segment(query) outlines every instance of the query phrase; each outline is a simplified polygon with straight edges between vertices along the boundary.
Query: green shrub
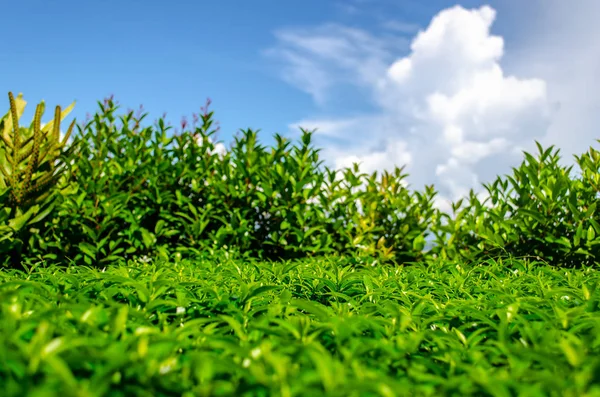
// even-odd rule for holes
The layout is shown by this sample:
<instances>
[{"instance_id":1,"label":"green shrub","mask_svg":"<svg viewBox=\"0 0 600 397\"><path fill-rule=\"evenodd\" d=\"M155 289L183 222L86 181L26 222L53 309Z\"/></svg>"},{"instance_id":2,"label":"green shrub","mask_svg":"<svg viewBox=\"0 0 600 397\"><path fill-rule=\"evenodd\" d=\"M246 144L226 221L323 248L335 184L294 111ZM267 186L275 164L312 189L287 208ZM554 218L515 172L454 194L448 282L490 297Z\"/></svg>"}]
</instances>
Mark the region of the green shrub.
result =
<instances>
[{"instance_id":1,"label":"green shrub","mask_svg":"<svg viewBox=\"0 0 600 397\"><path fill-rule=\"evenodd\" d=\"M81 148L79 156L73 158L72 173L78 189L66 196L57 211L57 216L52 224L48 224L44 235L46 251L40 256L52 259L60 258L61 262L72 260L96 266L104 266L121 257L147 255L156 251L161 252L161 247L170 237L168 232L157 231L156 223L157 213L160 209L161 200L169 201L172 194L167 190L156 191L157 175L165 172L171 166L163 147L172 140L165 135L167 130L161 120L156 131L151 128L139 129L139 123L143 117L134 120L132 111L120 118L122 125L119 129L116 125L114 113L116 108L112 100L106 100L103 104L99 102L102 112L93 116L93 120L82 127L78 126L79 133L74 138ZM136 123L130 127L131 121Z\"/></svg>"},{"instance_id":2,"label":"green shrub","mask_svg":"<svg viewBox=\"0 0 600 397\"><path fill-rule=\"evenodd\" d=\"M447 224L443 225L439 221L436 227L437 245L433 251L444 258L462 258L471 261L480 259L485 256L496 257L505 255L519 257L537 257L552 264L576 267L597 263L599 257L600 231L600 211L597 207L600 184L600 153L592 148L585 154L576 158L582 174L581 178L571 178L571 168L559 165L559 150L553 151L553 146L545 150L537 143L539 152L537 158L525 151L525 159L519 168L513 168L513 176L499 177L492 184L484 185L489 195L482 203L471 190L468 205L463 206L463 199L452 205L457 217L452 219L446 214Z\"/></svg>"},{"instance_id":3,"label":"green shrub","mask_svg":"<svg viewBox=\"0 0 600 397\"><path fill-rule=\"evenodd\" d=\"M132 257L214 249L235 249L246 254L267 259L286 259L329 254L344 254L359 251L368 256L379 257L384 261L414 261L422 257L421 250L431 214L432 187L425 195L411 194L400 184L401 170L384 176L386 187L380 190L374 173L369 179L348 169L343 171L347 184L337 178L338 171L320 168L318 153L311 145L312 132L303 131L300 144L295 145L275 134L277 145L269 150L258 143L256 131L246 130L236 138L230 150L221 157L214 153L212 113L204 112L201 127L168 138L162 118L155 127L139 128L144 115L133 118L133 111L120 117L121 125L117 127L115 113L118 107L108 98L90 123L79 127L74 140L80 148L79 155L71 157L73 178L76 186L73 192L66 194L53 219L40 233L41 248L35 254L42 258L104 266L120 256ZM358 208L355 202L360 202L365 211Z\"/></svg>"},{"instance_id":4,"label":"green shrub","mask_svg":"<svg viewBox=\"0 0 600 397\"><path fill-rule=\"evenodd\" d=\"M71 171L63 178L69 189L59 192L50 216L38 221L24 259L40 258L105 267L117 260L147 256L195 256L202 252L231 251L245 256L273 260L329 255L353 256L373 264L427 262L434 259L458 259L471 261L500 256L535 256L557 265L573 266L597 263L600 228L596 208L598 199L600 155L594 148L577 159L581 172L580 178L571 179L570 168L560 167L558 153L540 146L537 159L525 152L525 162L511 175L484 186L490 196L481 203L472 190L469 199L453 203L453 217L434 208L435 188L427 185L424 192L411 191L401 183L407 175L398 166L391 172L362 174L357 165L338 171L322 166L318 150L312 146L312 133L302 129L301 142L294 144L275 133L275 147L268 148L258 143L258 132L241 131L224 155L216 155L212 115L207 106L201 115L202 125L190 131L184 120L181 132L169 137L162 118L152 127L141 128L140 123L148 114L133 115L132 110L116 119L117 107L111 98L99 103L100 110L89 123L79 127L72 145L78 149L63 156ZM17 240L7 227L2 225L0 243L5 248ZM425 252L425 242L433 234L434 246ZM7 200L5 190L0 199Z\"/></svg>"}]
</instances>

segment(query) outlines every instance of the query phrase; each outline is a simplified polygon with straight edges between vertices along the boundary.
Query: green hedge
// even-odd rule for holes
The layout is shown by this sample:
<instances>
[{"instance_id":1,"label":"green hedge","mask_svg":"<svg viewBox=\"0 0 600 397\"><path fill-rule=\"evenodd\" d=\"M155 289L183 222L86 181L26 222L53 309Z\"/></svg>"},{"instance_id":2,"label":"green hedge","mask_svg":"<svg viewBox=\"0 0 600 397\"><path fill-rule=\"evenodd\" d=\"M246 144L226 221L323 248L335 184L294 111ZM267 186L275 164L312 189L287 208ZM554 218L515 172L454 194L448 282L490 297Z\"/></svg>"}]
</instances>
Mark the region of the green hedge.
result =
<instances>
[{"instance_id":1,"label":"green hedge","mask_svg":"<svg viewBox=\"0 0 600 397\"><path fill-rule=\"evenodd\" d=\"M453 214L445 214L432 206L437 191L430 185L422 192L409 190L400 183L407 176L401 168L381 174L360 174L357 165L338 172L322 166L318 150L311 145L312 133L302 129L300 141L295 144L276 134L276 146L268 148L259 144L256 131L244 130L223 156L215 153L213 114L206 109L201 116L202 126L170 136L162 118L153 126L142 128L141 123L146 114L135 117L131 111L117 118L115 102L106 98L91 121L79 127L69 148L55 155L62 168L43 167L33 157L37 116L30 129L13 128L11 120L23 114L10 111L2 120L2 139L0 153L3 168L0 196L4 209L0 214L0 258L6 258L4 265L17 266L23 261L47 260L103 267L123 257L159 256L164 257L225 249L261 259L280 260L336 254L362 256L382 264L403 264L441 258L473 261L496 256L536 256L560 267L597 264L600 227L597 206L600 183L600 153L593 149L577 158L581 176L571 176L571 168L560 167L558 150L540 148L537 157L525 152L525 160L510 176L500 177L493 183L485 186L490 196L481 203L472 191L469 198L453 204ZM16 189L26 182L28 166L38 178L52 171L54 176L45 197L32 195L37 208L22 208L10 201ZM21 163L16 165L8 142L22 145L17 151ZM433 238L434 245L425 251L425 240Z\"/></svg>"}]
</instances>

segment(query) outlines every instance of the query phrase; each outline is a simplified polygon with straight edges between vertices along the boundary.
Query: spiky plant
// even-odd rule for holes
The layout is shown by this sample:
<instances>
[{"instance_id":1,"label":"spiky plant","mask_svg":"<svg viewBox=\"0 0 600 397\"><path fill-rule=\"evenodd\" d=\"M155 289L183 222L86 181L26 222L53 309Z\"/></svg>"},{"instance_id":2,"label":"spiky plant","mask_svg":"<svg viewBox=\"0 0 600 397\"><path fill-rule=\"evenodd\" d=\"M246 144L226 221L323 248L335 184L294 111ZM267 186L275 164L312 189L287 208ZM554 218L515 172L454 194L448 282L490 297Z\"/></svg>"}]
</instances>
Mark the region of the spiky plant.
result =
<instances>
[{"instance_id":1,"label":"spiky plant","mask_svg":"<svg viewBox=\"0 0 600 397\"><path fill-rule=\"evenodd\" d=\"M65 162L56 163L61 157L70 155L74 149L74 145L63 151L75 125L74 119L61 142L60 140L60 123L73 108L74 102L62 112L60 106L56 106L54 119L42 127L41 118L45 109L44 101L37 105L33 122L28 129L19 126L19 120L23 113L26 103L20 93L16 99L9 91L10 110L0 121L0 197L7 197L7 204L0 215L0 223L9 222L0 228L0 241L12 240L11 236L16 233L16 243L20 253L23 241L18 237L23 237L21 231L45 218L53 208L52 194L55 186L63 173ZM0 246L0 252L4 249L10 249L14 255L15 246Z\"/></svg>"}]
</instances>

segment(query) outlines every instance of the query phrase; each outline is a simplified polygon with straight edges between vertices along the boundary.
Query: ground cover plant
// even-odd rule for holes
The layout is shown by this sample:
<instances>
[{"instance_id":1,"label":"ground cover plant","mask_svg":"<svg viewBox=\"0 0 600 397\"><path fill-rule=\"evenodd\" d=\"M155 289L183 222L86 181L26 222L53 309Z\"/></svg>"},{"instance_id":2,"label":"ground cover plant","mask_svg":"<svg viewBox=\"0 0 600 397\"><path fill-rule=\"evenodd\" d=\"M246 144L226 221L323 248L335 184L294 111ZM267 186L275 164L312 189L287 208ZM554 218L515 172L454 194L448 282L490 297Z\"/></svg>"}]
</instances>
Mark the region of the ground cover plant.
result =
<instances>
[{"instance_id":1,"label":"ground cover plant","mask_svg":"<svg viewBox=\"0 0 600 397\"><path fill-rule=\"evenodd\" d=\"M576 158L579 176L559 164L559 151L539 145L537 157L526 152L522 165L485 187L490 196L481 202L474 193L454 204L450 215L433 207L434 185L417 192L403 185L403 169L366 175L356 165L338 172L322 166L310 132L304 130L297 145L277 134L274 148L259 144L257 131L241 131L225 154L217 152L211 112L206 108L172 135L161 118L152 126L141 126L146 113L115 115L119 107L108 97L89 121L60 135L60 123L72 108L56 109L53 121L41 125L42 102L29 129L19 125L26 101L9 95L11 108L0 122L0 314L0 387L6 395L102 395L363 396L438 395L541 396L600 396L599 224L600 152L593 148Z\"/></svg>"}]
</instances>

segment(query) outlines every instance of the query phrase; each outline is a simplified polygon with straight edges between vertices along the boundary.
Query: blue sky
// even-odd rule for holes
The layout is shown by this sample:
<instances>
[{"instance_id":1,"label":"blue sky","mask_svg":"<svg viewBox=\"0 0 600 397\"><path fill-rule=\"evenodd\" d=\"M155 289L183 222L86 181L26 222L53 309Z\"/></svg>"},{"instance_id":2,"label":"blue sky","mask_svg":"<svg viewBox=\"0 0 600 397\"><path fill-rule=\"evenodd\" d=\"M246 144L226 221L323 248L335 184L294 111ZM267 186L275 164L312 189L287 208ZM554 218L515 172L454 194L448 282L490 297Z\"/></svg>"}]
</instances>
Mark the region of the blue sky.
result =
<instances>
[{"instance_id":1,"label":"blue sky","mask_svg":"<svg viewBox=\"0 0 600 397\"><path fill-rule=\"evenodd\" d=\"M23 120L29 125L36 104L44 98L48 109L77 101L67 123L75 116L79 122L98 109L96 102L114 93L122 112L144 106L149 124L166 112L166 119L176 128L184 115L190 120L209 99L220 127L219 138L227 144L238 129L261 129L260 140L270 145L275 131L296 139L300 125L308 129L319 128L315 144L323 149L325 163L338 168L359 160L368 172L409 164L410 182L417 190L425 183L435 183L444 198L454 199L520 163L520 149L534 150L533 139L560 145L567 159L594 144L598 94L589 92L598 81L598 51L593 40L597 23L584 23L600 7L592 0L571 7L558 0L504 1L314 0L300 2L268 1L208 1L106 0L102 2L23 0L5 4L0 34L3 40L0 56L0 108L8 109L7 91L22 92L28 104ZM410 73L399 78L398 71L410 63ZM417 48L413 48L419 33L426 33ZM48 110L42 122L52 118Z\"/></svg>"},{"instance_id":2,"label":"blue sky","mask_svg":"<svg viewBox=\"0 0 600 397\"><path fill-rule=\"evenodd\" d=\"M282 80L280 62L264 55L265 51L277 45L276 31L292 27L314 26L334 22L383 31L381 11L352 13L351 3L317 0L304 1L301 6L290 7L287 1L175 1L167 2L156 0L133 1L111 0L100 2L64 0L59 3L42 0L23 0L5 5L8 9L5 15L12 15L0 27L3 39L1 86L16 93L21 91L30 105L26 117L33 114L34 104L43 99L52 107L58 104L65 106L77 100L73 115L82 122L87 112L96 112L96 101L113 93L123 107L136 109L142 103L152 121L167 111L167 119L177 126L183 115L191 116L210 97L225 140L238 128L262 129L262 139L268 139L271 132L284 132L291 121L320 112L360 112L370 108L369 101L352 96L334 97L325 109L318 108L309 96ZM436 1L436 6L417 6L391 7L396 13L394 20L409 24L408 28L424 26L438 10L454 3L446 1ZM8 103L7 93L2 93L0 104L4 109ZM406 51L405 43L400 41L398 54ZM410 35L397 34L405 41Z\"/></svg>"}]
</instances>

